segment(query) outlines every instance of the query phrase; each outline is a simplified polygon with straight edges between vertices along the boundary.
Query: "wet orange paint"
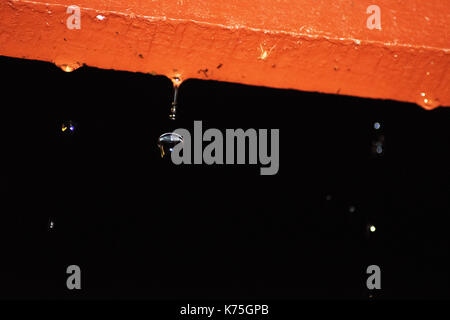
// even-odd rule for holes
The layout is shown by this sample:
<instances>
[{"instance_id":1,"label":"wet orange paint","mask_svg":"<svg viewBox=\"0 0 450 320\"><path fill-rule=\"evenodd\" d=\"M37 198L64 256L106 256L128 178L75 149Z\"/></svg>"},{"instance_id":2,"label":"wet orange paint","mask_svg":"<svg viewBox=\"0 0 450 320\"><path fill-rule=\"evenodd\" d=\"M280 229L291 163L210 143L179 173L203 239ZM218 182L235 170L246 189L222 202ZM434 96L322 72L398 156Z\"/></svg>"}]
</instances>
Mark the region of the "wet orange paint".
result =
<instances>
[{"instance_id":1,"label":"wet orange paint","mask_svg":"<svg viewBox=\"0 0 450 320\"><path fill-rule=\"evenodd\" d=\"M84 64L101 68L160 74L183 81L189 78L209 79L275 87L415 102L429 110L440 105L450 106L450 39L449 35L450 7L442 0L411 0L402 2L394 0L344 0L338 1L316 0L259 0L256 6L254 0L178 0L153 1L59 0L35 1L21 0L0 1L0 55L54 62L65 71L71 71ZM68 29L66 24L69 16L66 9L73 4L81 8L81 29ZM381 30L367 28L367 9L371 4L380 7Z\"/></svg>"}]
</instances>

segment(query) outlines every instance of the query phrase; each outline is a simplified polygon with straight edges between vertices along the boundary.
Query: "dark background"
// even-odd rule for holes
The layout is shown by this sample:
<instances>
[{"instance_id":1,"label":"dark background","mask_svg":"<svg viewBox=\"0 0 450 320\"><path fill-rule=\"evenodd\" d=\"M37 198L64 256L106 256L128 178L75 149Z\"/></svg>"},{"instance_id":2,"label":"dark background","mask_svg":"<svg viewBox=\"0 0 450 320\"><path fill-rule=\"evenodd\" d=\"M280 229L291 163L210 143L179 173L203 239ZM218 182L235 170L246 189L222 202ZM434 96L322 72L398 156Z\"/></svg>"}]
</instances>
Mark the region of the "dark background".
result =
<instances>
[{"instance_id":1,"label":"dark background","mask_svg":"<svg viewBox=\"0 0 450 320\"><path fill-rule=\"evenodd\" d=\"M71 73L65 73L52 64L0 57L1 83L0 133L2 166L0 172L0 298L85 298L162 299L229 298L288 299L304 298L351 299L434 298L450 298L449 232L450 194L450 107L427 111L414 104L248 86L210 81L188 80L180 88L178 121L168 121L168 114L173 92L171 81L164 77L83 67ZM276 176L259 176L259 165L215 166L200 165L176 166L160 156L156 143L159 135L179 127L191 129L195 120L203 120L203 128L280 128L280 170ZM82 291L66 289L66 267L72 264L80 265L82 272ZM366 267L372 264L381 266L381 291L369 292L366 288ZM62 122L73 120L77 127L73 134L61 131ZM373 147L383 140L383 152L379 155ZM370 224L376 225L376 233L367 232ZM382 124L379 130L374 129L374 122Z\"/></svg>"}]
</instances>

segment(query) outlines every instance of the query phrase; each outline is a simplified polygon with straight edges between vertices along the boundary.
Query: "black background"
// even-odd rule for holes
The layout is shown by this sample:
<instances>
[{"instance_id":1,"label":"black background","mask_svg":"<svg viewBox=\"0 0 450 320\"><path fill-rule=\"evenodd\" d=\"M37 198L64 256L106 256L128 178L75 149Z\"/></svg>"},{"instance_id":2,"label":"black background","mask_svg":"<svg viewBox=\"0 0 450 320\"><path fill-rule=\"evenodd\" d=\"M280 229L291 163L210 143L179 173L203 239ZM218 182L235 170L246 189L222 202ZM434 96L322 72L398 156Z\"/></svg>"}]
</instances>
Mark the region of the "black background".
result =
<instances>
[{"instance_id":1,"label":"black background","mask_svg":"<svg viewBox=\"0 0 450 320\"><path fill-rule=\"evenodd\" d=\"M187 80L180 88L178 121L169 121L168 114L173 92L171 81L164 77L83 67L71 73L65 73L52 64L0 57L2 74L0 119L1 149L0 298L27 298L220 299L224 298L291 299L304 298L353 299L432 298L449 298L450 274L449 256L450 170L450 107L427 111L414 104L248 86L210 81ZM158 135L176 128L192 128L194 120L203 120L203 128L280 128L280 169L276 176L260 176L258 165L211 166L203 165L176 166L161 158L157 146ZM366 287L366 267L372 264L381 266L382 290L369 292ZM66 267L72 264L80 265L82 272L82 291L66 289ZM68 120L76 122L75 134L60 131L62 123ZM373 144L384 138L383 153L374 153ZM370 224L376 225L376 233L367 232ZM376 121L382 123L379 130L373 129ZM56 227L48 228L51 220Z\"/></svg>"}]
</instances>

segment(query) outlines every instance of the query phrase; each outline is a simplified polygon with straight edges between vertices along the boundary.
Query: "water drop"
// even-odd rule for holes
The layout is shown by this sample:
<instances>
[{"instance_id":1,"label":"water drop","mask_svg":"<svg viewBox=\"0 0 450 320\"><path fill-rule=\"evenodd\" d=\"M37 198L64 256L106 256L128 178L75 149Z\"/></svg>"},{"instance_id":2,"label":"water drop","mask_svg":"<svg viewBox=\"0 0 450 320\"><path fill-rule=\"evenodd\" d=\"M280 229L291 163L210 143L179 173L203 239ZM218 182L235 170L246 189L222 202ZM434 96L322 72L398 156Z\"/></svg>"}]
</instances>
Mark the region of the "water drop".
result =
<instances>
[{"instance_id":1,"label":"water drop","mask_svg":"<svg viewBox=\"0 0 450 320\"><path fill-rule=\"evenodd\" d=\"M180 143L183 143L183 138L179 134L173 133L164 133L159 137L158 142L158 146L160 150L162 159L166 154L167 154L171 153L176 145Z\"/></svg>"},{"instance_id":2,"label":"water drop","mask_svg":"<svg viewBox=\"0 0 450 320\"><path fill-rule=\"evenodd\" d=\"M178 101L178 95L179 87L181 83L181 79L178 77L177 77L172 78L172 79L174 91L174 95L172 103L170 110L169 119L174 120L176 120L176 116Z\"/></svg>"},{"instance_id":3,"label":"water drop","mask_svg":"<svg viewBox=\"0 0 450 320\"><path fill-rule=\"evenodd\" d=\"M53 219L51 217L48 221L47 227L48 229L48 231L53 231L55 227L55 223Z\"/></svg>"},{"instance_id":4,"label":"water drop","mask_svg":"<svg viewBox=\"0 0 450 320\"><path fill-rule=\"evenodd\" d=\"M65 72L72 72L76 70L81 67L81 64L77 62L78 63L62 64L57 64L58 67Z\"/></svg>"},{"instance_id":5,"label":"water drop","mask_svg":"<svg viewBox=\"0 0 450 320\"><path fill-rule=\"evenodd\" d=\"M374 124L374 128L375 130L379 130L381 128L381 124L379 122L375 122Z\"/></svg>"},{"instance_id":6,"label":"water drop","mask_svg":"<svg viewBox=\"0 0 450 320\"><path fill-rule=\"evenodd\" d=\"M381 143L379 141L376 145L376 150L377 154L381 154L383 151L383 147Z\"/></svg>"},{"instance_id":7,"label":"water drop","mask_svg":"<svg viewBox=\"0 0 450 320\"><path fill-rule=\"evenodd\" d=\"M378 139L372 142L372 152L375 154L381 155L384 151L384 135L382 135L378 137Z\"/></svg>"},{"instance_id":8,"label":"water drop","mask_svg":"<svg viewBox=\"0 0 450 320\"><path fill-rule=\"evenodd\" d=\"M427 110L431 110L436 108L439 107L440 103L438 99L434 99L428 95L424 92L421 92L417 101L417 104Z\"/></svg>"}]
</instances>

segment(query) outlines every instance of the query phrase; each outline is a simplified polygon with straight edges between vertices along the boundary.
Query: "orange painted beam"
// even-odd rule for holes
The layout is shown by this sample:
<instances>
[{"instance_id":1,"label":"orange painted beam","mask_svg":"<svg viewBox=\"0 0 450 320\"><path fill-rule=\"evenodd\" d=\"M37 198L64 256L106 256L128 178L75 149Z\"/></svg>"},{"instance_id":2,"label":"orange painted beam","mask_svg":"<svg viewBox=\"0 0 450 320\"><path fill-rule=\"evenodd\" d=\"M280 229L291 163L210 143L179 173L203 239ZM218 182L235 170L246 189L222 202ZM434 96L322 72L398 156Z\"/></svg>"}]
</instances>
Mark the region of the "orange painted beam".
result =
<instances>
[{"instance_id":1,"label":"orange painted beam","mask_svg":"<svg viewBox=\"0 0 450 320\"><path fill-rule=\"evenodd\" d=\"M2 0L0 4L0 55L50 61L69 71L84 64L95 67L165 75L169 77L209 79L265 86L415 102L428 109L441 105L450 107L450 7L447 1L437 0L254 0L50 0L41 1L21 0Z\"/></svg>"}]
</instances>

